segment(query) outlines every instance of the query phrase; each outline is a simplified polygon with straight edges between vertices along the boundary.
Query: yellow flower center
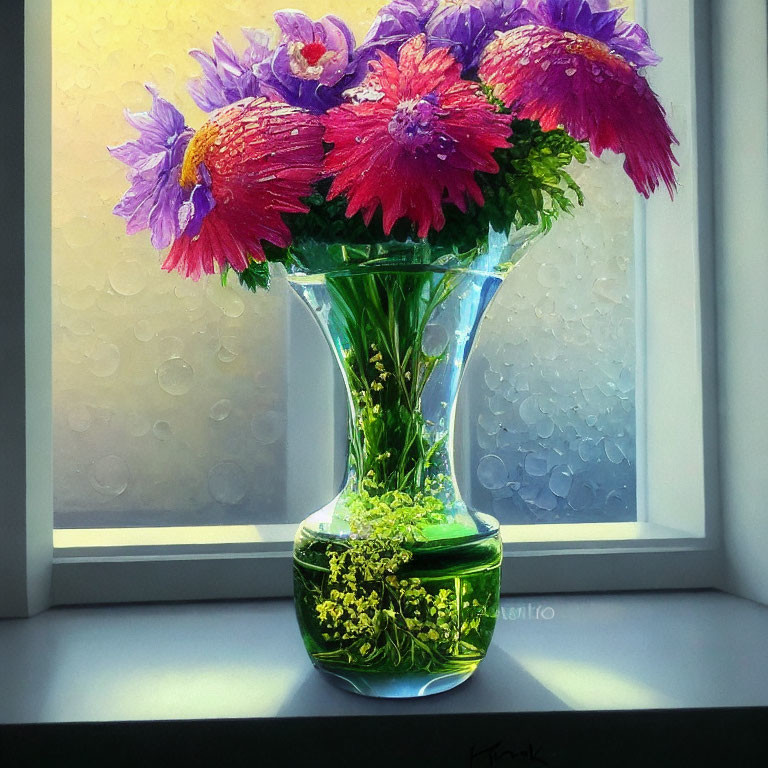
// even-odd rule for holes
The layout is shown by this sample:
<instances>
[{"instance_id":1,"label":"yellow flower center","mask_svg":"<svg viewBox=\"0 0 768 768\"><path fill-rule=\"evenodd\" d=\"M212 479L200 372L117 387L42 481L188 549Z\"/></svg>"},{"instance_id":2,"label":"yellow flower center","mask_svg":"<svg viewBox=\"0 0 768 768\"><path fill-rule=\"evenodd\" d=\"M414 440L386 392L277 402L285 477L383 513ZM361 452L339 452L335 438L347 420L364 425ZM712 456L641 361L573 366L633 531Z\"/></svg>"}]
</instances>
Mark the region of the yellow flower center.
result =
<instances>
[{"instance_id":1,"label":"yellow flower center","mask_svg":"<svg viewBox=\"0 0 768 768\"><path fill-rule=\"evenodd\" d=\"M220 129L216 122L208 122L195 133L186 149L180 175L180 185L185 188L194 187L198 182L197 168L204 160L207 152L218 136Z\"/></svg>"}]
</instances>

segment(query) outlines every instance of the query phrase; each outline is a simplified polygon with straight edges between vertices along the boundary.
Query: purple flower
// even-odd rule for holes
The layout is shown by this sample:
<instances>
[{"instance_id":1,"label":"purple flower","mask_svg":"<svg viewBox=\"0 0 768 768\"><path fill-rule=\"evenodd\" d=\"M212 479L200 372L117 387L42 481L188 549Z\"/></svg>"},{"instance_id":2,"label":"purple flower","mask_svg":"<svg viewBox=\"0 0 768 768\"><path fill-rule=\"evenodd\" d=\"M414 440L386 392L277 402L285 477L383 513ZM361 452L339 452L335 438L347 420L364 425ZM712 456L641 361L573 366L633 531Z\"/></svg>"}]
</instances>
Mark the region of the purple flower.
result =
<instances>
[{"instance_id":1,"label":"purple flower","mask_svg":"<svg viewBox=\"0 0 768 768\"><path fill-rule=\"evenodd\" d=\"M194 133L185 123L183 115L167 101L161 98L154 87L146 85L153 98L151 111L133 114L126 111L126 121L140 132L139 138L108 150L112 156L129 166L127 177L131 186L112 211L127 220L126 233L133 234L147 228L151 230L151 243L157 250L167 247L183 231L178 218L185 196L179 181L180 173L186 149Z\"/></svg>"},{"instance_id":2,"label":"purple flower","mask_svg":"<svg viewBox=\"0 0 768 768\"><path fill-rule=\"evenodd\" d=\"M262 62L257 68L262 94L276 100L284 101L291 105L321 113L342 102L342 92L352 84L355 76L355 62L353 57L355 42L352 32L342 20L329 14L315 23L303 13L296 11L280 11L274 16L283 34L270 60Z\"/></svg>"},{"instance_id":3,"label":"purple flower","mask_svg":"<svg viewBox=\"0 0 768 768\"><path fill-rule=\"evenodd\" d=\"M424 28L430 39L431 47L450 45L453 54L462 64L466 70L476 69L482 51L493 37L495 32L506 31L515 27L535 22L535 17L527 8L524 0L454 0L442 0Z\"/></svg>"},{"instance_id":4,"label":"purple flower","mask_svg":"<svg viewBox=\"0 0 768 768\"><path fill-rule=\"evenodd\" d=\"M394 0L381 8L357 53L358 73L361 79L367 74L367 63L376 58L379 50L391 58L397 61L399 48L409 39L424 32L428 21L439 4L439 0Z\"/></svg>"},{"instance_id":5,"label":"purple flower","mask_svg":"<svg viewBox=\"0 0 768 768\"><path fill-rule=\"evenodd\" d=\"M536 23L562 31L572 32L593 38L605 44L614 52L636 67L651 66L658 64L661 59L651 48L648 35L639 24L620 21L626 9L609 9L607 0L540 0L533 10L536 17Z\"/></svg>"},{"instance_id":6,"label":"purple flower","mask_svg":"<svg viewBox=\"0 0 768 768\"><path fill-rule=\"evenodd\" d=\"M228 42L218 33L213 37L213 56L199 49L190 51L190 55L201 65L203 72L202 76L189 81L188 88L195 103L204 111L211 112L247 97L260 96L259 81L255 69L270 56L269 37L264 31L252 29L242 29L243 33L249 42L248 46L242 55L238 56Z\"/></svg>"}]
</instances>

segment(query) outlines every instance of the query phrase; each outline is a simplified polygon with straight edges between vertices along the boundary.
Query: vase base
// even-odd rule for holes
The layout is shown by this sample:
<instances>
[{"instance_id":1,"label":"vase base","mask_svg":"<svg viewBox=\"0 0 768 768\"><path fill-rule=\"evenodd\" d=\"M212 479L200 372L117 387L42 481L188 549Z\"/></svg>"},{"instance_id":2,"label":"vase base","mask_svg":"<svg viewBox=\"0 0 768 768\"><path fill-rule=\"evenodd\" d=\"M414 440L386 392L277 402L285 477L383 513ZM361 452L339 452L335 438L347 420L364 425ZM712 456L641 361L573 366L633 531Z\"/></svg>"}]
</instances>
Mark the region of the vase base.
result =
<instances>
[{"instance_id":1,"label":"vase base","mask_svg":"<svg viewBox=\"0 0 768 768\"><path fill-rule=\"evenodd\" d=\"M316 666L317 670L336 687L364 696L378 698L409 698L429 696L441 693L456 687L467 680L475 671L477 663L470 668L459 671L400 675L388 675L364 673L359 673L352 670L332 671Z\"/></svg>"}]
</instances>

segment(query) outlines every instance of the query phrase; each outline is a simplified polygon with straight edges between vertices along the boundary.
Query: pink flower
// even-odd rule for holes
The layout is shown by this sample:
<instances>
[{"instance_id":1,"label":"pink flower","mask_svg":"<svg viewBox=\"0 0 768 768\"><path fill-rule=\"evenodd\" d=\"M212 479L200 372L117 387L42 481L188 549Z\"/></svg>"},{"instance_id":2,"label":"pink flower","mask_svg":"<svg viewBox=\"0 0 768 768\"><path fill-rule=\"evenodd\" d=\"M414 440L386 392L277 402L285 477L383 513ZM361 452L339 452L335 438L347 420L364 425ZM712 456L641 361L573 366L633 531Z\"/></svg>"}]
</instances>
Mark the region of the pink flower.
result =
<instances>
[{"instance_id":1,"label":"pink flower","mask_svg":"<svg viewBox=\"0 0 768 768\"><path fill-rule=\"evenodd\" d=\"M238 271L246 270L251 260L265 261L262 240L284 248L291 243L291 234L280 214L305 212L309 209L300 199L311 195L312 185L320 176L323 153L323 128L318 118L300 109L261 98L246 98L219 111L189 140L178 180L187 201L179 211L181 235L175 239L162 268L196 279L203 273L212 274L217 264L220 271L228 265Z\"/></svg>"},{"instance_id":2,"label":"pink flower","mask_svg":"<svg viewBox=\"0 0 768 768\"><path fill-rule=\"evenodd\" d=\"M648 197L662 180L672 196L676 186L673 164L677 165L670 145L678 143L667 122L665 112L646 80L621 56L611 51L605 43L584 35L542 26L526 25L502 34L489 44L482 57L479 72L481 79L493 87L495 95L521 119L537 119L545 131L561 126L576 139L589 141L592 152L599 157L605 148L625 155L624 167L639 192Z\"/></svg>"},{"instance_id":3,"label":"pink flower","mask_svg":"<svg viewBox=\"0 0 768 768\"><path fill-rule=\"evenodd\" d=\"M325 141L335 145L326 157L324 168L327 175L335 175L329 194L329 200L343 194L348 196L347 218L360 211L368 225L378 207L382 207L384 232L388 235L399 218L406 217L416 224L419 237L426 237L431 227L439 231L445 224L443 204L452 203L462 211L467 210L467 195L482 206L483 196L473 174L477 171L495 173L499 168L492 155L494 150L506 145L510 130L508 119L498 114L474 83L461 79L462 66L444 47L426 53L426 37L422 34L411 39L401 47L398 63L384 53L379 54L381 60L370 63L371 71L361 85L350 92L351 102L330 110L324 120L326 128Z\"/></svg>"}]
</instances>

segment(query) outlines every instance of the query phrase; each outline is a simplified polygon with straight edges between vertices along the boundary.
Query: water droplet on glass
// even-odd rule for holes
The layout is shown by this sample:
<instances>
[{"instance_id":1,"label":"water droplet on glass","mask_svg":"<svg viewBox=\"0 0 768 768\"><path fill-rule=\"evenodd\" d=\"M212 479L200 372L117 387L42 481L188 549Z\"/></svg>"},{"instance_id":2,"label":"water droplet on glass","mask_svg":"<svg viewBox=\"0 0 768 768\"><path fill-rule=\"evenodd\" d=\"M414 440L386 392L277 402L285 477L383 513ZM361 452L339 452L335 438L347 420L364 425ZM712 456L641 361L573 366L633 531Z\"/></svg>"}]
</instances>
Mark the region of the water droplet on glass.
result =
<instances>
[{"instance_id":1,"label":"water droplet on glass","mask_svg":"<svg viewBox=\"0 0 768 768\"><path fill-rule=\"evenodd\" d=\"M132 296L137 294L145 288L147 281L147 276L146 271L141 263L132 259L115 263L110 269L108 275L110 284L115 292L124 296Z\"/></svg>"},{"instance_id":2,"label":"water droplet on glass","mask_svg":"<svg viewBox=\"0 0 768 768\"><path fill-rule=\"evenodd\" d=\"M568 503L573 509L578 511L589 508L594 502L594 491L592 487L581 478L574 478L573 484L568 495Z\"/></svg>"},{"instance_id":3,"label":"water droplet on glass","mask_svg":"<svg viewBox=\"0 0 768 768\"><path fill-rule=\"evenodd\" d=\"M528 425L534 425L540 420L542 413L539 409L536 396L534 395L528 397L520 404L519 411L521 419Z\"/></svg>"},{"instance_id":4,"label":"water droplet on glass","mask_svg":"<svg viewBox=\"0 0 768 768\"><path fill-rule=\"evenodd\" d=\"M87 356L89 360L89 370L97 377L104 378L112 375L117 371L120 361L120 353L118 347L110 343L101 342L94 347Z\"/></svg>"},{"instance_id":5,"label":"water droplet on glass","mask_svg":"<svg viewBox=\"0 0 768 768\"><path fill-rule=\"evenodd\" d=\"M443 325L436 323L431 323L425 327L422 337L422 350L425 355L430 356L437 356L441 355L448 345L449 341L448 331Z\"/></svg>"},{"instance_id":6,"label":"water droplet on glass","mask_svg":"<svg viewBox=\"0 0 768 768\"><path fill-rule=\"evenodd\" d=\"M538 281L542 286L550 288L559 286L561 279L561 274L559 269L557 266L549 264L542 264L538 271Z\"/></svg>"},{"instance_id":7,"label":"water droplet on glass","mask_svg":"<svg viewBox=\"0 0 768 768\"><path fill-rule=\"evenodd\" d=\"M181 358L176 357L168 360L161 364L157 370L157 379L160 386L164 391L172 395L177 396L184 395L191 389L194 378L194 370L191 365Z\"/></svg>"},{"instance_id":8,"label":"water droplet on glass","mask_svg":"<svg viewBox=\"0 0 768 768\"><path fill-rule=\"evenodd\" d=\"M545 475L547 471L547 461L546 456L542 456L539 454L530 453L525 457L524 468L526 473L535 477L540 477Z\"/></svg>"},{"instance_id":9,"label":"water droplet on glass","mask_svg":"<svg viewBox=\"0 0 768 768\"><path fill-rule=\"evenodd\" d=\"M611 463L618 464L624 460L624 455L618 445L613 440L606 438L603 442L603 448L607 458Z\"/></svg>"},{"instance_id":10,"label":"water droplet on glass","mask_svg":"<svg viewBox=\"0 0 768 768\"><path fill-rule=\"evenodd\" d=\"M484 373L485 382L489 389L493 391L498 390L501 385L503 379L501 375L493 370L487 369Z\"/></svg>"},{"instance_id":11,"label":"water droplet on glass","mask_svg":"<svg viewBox=\"0 0 768 768\"><path fill-rule=\"evenodd\" d=\"M68 426L75 432L86 432L92 423L91 411L82 403L71 408L67 415Z\"/></svg>"},{"instance_id":12,"label":"water droplet on glass","mask_svg":"<svg viewBox=\"0 0 768 768\"><path fill-rule=\"evenodd\" d=\"M483 457L479 462L477 468L477 475L478 479L483 486L490 490L497 490L504 487L507 481L508 475L506 467L502 459L498 455L490 454Z\"/></svg>"},{"instance_id":13,"label":"water droplet on glass","mask_svg":"<svg viewBox=\"0 0 768 768\"><path fill-rule=\"evenodd\" d=\"M283 417L280 413L273 411L267 411L253 417L251 423L251 431L256 441L262 444L271 444L277 441L283 433L284 427L284 421Z\"/></svg>"},{"instance_id":14,"label":"water droplet on glass","mask_svg":"<svg viewBox=\"0 0 768 768\"><path fill-rule=\"evenodd\" d=\"M170 439L172 435L172 430L170 425L167 421L162 420L156 421L152 428L152 431L155 437L160 440L165 441Z\"/></svg>"},{"instance_id":15,"label":"water droplet on glass","mask_svg":"<svg viewBox=\"0 0 768 768\"><path fill-rule=\"evenodd\" d=\"M624 291L618 280L612 278L602 277L595 280L593 287L593 293L599 297L616 304L620 304L622 300Z\"/></svg>"},{"instance_id":16,"label":"water droplet on glass","mask_svg":"<svg viewBox=\"0 0 768 768\"><path fill-rule=\"evenodd\" d=\"M211 406L209 414L211 419L215 421L223 421L230 415L232 407L232 402L226 398L218 401Z\"/></svg>"},{"instance_id":17,"label":"water droplet on glass","mask_svg":"<svg viewBox=\"0 0 768 768\"><path fill-rule=\"evenodd\" d=\"M134 334L137 340L144 342L151 340L155 334L151 321L143 319L137 322L134 326Z\"/></svg>"},{"instance_id":18,"label":"water droplet on glass","mask_svg":"<svg viewBox=\"0 0 768 768\"><path fill-rule=\"evenodd\" d=\"M546 485L540 489L533 501L533 504L540 509L547 511L552 511L557 507L558 499Z\"/></svg>"},{"instance_id":19,"label":"water droplet on glass","mask_svg":"<svg viewBox=\"0 0 768 768\"><path fill-rule=\"evenodd\" d=\"M89 479L92 486L97 492L105 496L114 497L121 495L127 488L129 481L129 468L124 459L115 455L109 455L99 459L92 464L89 471Z\"/></svg>"},{"instance_id":20,"label":"water droplet on glass","mask_svg":"<svg viewBox=\"0 0 768 768\"><path fill-rule=\"evenodd\" d=\"M543 439L551 437L554 432L555 425L553 419L547 417L538 422L537 427L537 435Z\"/></svg>"},{"instance_id":21,"label":"water droplet on glass","mask_svg":"<svg viewBox=\"0 0 768 768\"><path fill-rule=\"evenodd\" d=\"M208 474L208 487L211 497L219 503L230 505L236 505L245 497L247 490L247 476L244 469L234 461L223 461L212 467Z\"/></svg>"},{"instance_id":22,"label":"water droplet on glass","mask_svg":"<svg viewBox=\"0 0 768 768\"><path fill-rule=\"evenodd\" d=\"M631 391L634 387L634 376L631 370L625 367L621 371L619 375L617 385L620 392L627 393Z\"/></svg>"},{"instance_id":23,"label":"water droplet on glass","mask_svg":"<svg viewBox=\"0 0 768 768\"><path fill-rule=\"evenodd\" d=\"M148 433L151 427L150 421L147 415L142 413L133 412L129 414L126 419L126 431L131 435L135 437L140 437Z\"/></svg>"},{"instance_id":24,"label":"water droplet on glass","mask_svg":"<svg viewBox=\"0 0 768 768\"><path fill-rule=\"evenodd\" d=\"M498 418L490 413L483 411L478 416L478 425L489 435L494 435L499 431L500 426Z\"/></svg>"},{"instance_id":25,"label":"water droplet on glass","mask_svg":"<svg viewBox=\"0 0 768 768\"><path fill-rule=\"evenodd\" d=\"M569 494L572 483L572 476L567 466L562 465L553 468L549 481L549 488L555 495L565 499Z\"/></svg>"},{"instance_id":26,"label":"water droplet on glass","mask_svg":"<svg viewBox=\"0 0 768 768\"><path fill-rule=\"evenodd\" d=\"M166 336L160 339L159 348L159 353L168 358L180 358L184 349L184 343L181 338L174 336Z\"/></svg>"},{"instance_id":27,"label":"water droplet on glass","mask_svg":"<svg viewBox=\"0 0 768 768\"><path fill-rule=\"evenodd\" d=\"M214 281L209 281L206 287L206 295L209 301L220 309L226 316L234 318L240 317L243 313L245 309L244 302L234 290Z\"/></svg>"}]
</instances>

